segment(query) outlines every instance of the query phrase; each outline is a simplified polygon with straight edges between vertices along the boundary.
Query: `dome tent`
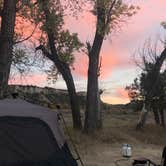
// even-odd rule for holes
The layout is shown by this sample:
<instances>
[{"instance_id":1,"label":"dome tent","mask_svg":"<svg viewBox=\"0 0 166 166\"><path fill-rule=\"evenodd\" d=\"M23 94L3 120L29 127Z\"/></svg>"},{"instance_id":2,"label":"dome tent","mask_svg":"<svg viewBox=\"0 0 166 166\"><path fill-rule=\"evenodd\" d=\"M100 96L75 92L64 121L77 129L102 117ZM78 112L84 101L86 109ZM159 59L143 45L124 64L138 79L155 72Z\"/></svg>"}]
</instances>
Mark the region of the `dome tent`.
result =
<instances>
[{"instance_id":1,"label":"dome tent","mask_svg":"<svg viewBox=\"0 0 166 166\"><path fill-rule=\"evenodd\" d=\"M0 165L3 166L78 166L70 151L64 138L64 134L59 125L58 120L58 115L55 111L50 111L46 108L26 102L26 101L18 99L5 99L0 101Z\"/></svg>"}]
</instances>

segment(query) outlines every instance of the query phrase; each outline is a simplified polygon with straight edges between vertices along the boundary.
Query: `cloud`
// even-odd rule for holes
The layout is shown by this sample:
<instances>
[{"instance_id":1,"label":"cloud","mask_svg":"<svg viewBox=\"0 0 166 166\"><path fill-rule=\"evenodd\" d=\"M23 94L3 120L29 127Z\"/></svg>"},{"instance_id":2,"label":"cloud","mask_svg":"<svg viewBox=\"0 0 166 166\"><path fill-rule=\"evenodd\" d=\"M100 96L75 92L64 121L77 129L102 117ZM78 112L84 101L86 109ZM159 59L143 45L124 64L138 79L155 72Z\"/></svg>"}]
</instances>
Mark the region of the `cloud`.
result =
<instances>
[{"instance_id":1,"label":"cloud","mask_svg":"<svg viewBox=\"0 0 166 166\"><path fill-rule=\"evenodd\" d=\"M18 16L17 18L16 16L15 32L21 35L22 38L25 39L30 36L31 36L28 41L26 41L26 44L30 44L28 42L31 41L37 44L39 41L39 39L42 33L40 29L39 30L39 26L35 26L37 25L31 23L28 19L23 19L22 17Z\"/></svg>"},{"instance_id":2,"label":"cloud","mask_svg":"<svg viewBox=\"0 0 166 166\"><path fill-rule=\"evenodd\" d=\"M160 22L166 20L166 14L165 10L166 2L163 0L158 1L154 0L150 0L146 1L142 0L137 1L137 3L141 8L135 16L129 20L127 24L122 25L122 31L116 34L111 34L105 42L104 42L101 53L102 59L102 73L101 78L104 79L110 76L113 71L117 68L129 68L135 64L132 61L132 55L139 46L144 43L145 40L151 36L155 35L160 32ZM92 43L95 32L95 18L91 13L85 12L83 17L77 20L72 20L71 22L68 20L67 24L73 32L77 32L82 41L86 41L88 38ZM77 59L76 57L75 67L76 67L75 73L81 76L87 76L87 66L88 62L87 58L82 56Z\"/></svg>"},{"instance_id":3,"label":"cloud","mask_svg":"<svg viewBox=\"0 0 166 166\"><path fill-rule=\"evenodd\" d=\"M128 95L127 91L123 88L117 88L116 91L116 96L121 98L124 99L128 99Z\"/></svg>"},{"instance_id":4,"label":"cloud","mask_svg":"<svg viewBox=\"0 0 166 166\"><path fill-rule=\"evenodd\" d=\"M116 104L120 103L125 104L129 102L129 98L127 93L124 88L122 88L118 87L110 91L104 92L104 93L101 97L101 98L104 102L112 104Z\"/></svg>"},{"instance_id":5,"label":"cloud","mask_svg":"<svg viewBox=\"0 0 166 166\"><path fill-rule=\"evenodd\" d=\"M129 99L126 98L126 99L119 97L112 96L108 95L109 96L105 95L101 97L102 101L110 104L117 104L122 103L120 104L125 104L129 102Z\"/></svg>"},{"instance_id":6,"label":"cloud","mask_svg":"<svg viewBox=\"0 0 166 166\"><path fill-rule=\"evenodd\" d=\"M9 81L9 84L15 84L28 85L43 86L47 85L46 84L46 80L47 78L46 74L36 73L32 73L34 74L30 74L24 77L21 77L17 76L13 78L12 77Z\"/></svg>"},{"instance_id":7,"label":"cloud","mask_svg":"<svg viewBox=\"0 0 166 166\"><path fill-rule=\"evenodd\" d=\"M135 75L128 72L122 72L120 75L118 71L122 71L131 70L135 64L132 61L132 55L139 46L144 43L146 39L161 32L160 24L162 21L166 21L166 9L165 11L166 4L166 0L134 0L141 8L135 16L131 18L127 24L122 25L122 29L119 33L115 34L114 33L107 37L107 40L104 41L101 52L102 60L101 75L100 79L103 80L109 79L111 83L112 80L117 82L113 85L107 85L114 88L114 92L110 94L106 94L102 96L103 100L110 103L127 103L129 100L126 92L122 89L122 85L115 86L120 83L124 85L125 80L129 81L131 78L131 83L133 78L137 73L135 71ZM90 41L92 44L95 33L95 16L94 16L86 11L79 15L77 21L73 18L69 17L65 17L65 28L68 28L72 32L77 33L82 42ZM88 63L88 56L80 53L81 54L76 54L74 66L75 70L73 71L74 77L83 82L81 84L86 82L87 77ZM45 81L46 76L35 74L34 73L32 77L28 76L25 83L25 80L22 84L31 84L42 85ZM34 25L32 25L28 22L24 24L24 25L18 22L17 25L19 30L24 30L25 36L30 35L33 30ZM35 32L35 39L40 35L40 31ZM19 78L11 82L20 82ZM164 36L164 33L161 34Z\"/></svg>"}]
</instances>

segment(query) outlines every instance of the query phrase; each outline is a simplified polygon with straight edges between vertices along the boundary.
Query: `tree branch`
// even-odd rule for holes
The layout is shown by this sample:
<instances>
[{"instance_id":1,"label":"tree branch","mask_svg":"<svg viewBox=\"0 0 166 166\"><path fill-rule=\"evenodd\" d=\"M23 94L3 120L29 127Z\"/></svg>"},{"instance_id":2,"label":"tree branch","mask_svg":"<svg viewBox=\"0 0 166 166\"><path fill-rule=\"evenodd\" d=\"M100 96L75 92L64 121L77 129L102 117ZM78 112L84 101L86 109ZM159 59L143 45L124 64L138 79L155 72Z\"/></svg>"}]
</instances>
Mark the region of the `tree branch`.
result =
<instances>
[{"instance_id":1,"label":"tree branch","mask_svg":"<svg viewBox=\"0 0 166 166\"><path fill-rule=\"evenodd\" d=\"M90 43L90 42L87 41L86 43L86 47L88 52L88 55L89 57L92 47Z\"/></svg>"},{"instance_id":2,"label":"tree branch","mask_svg":"<svg viewBox=\"0 0 166 166\"><path fill-rule=\"evenodd\" d=\"M107 15L106 26L107 27L109 25L112 14L111 13L114 6L116 2L116 0L114 0L111 5Z\"/></svg>"},{"instance_id":3,"label":"tree branch","mask_svg":"<svg viewBox=\"0 0 166 166\"><path fill-rule=\"evenodd\" d=\"M22 1L22 3L17 9L16 7L16 12L18 12L22 9L24 9L22 8L26 5L28 5L28 3L23 3ZM38 4L38 0L37 1L33 3L31 7L33 7Z\"/></svg>"},{"instance_id":4,"label":"tree branch","mask_svg":"<svg viewBox=\"0 0 166 166\"><path fill-rule=\"evenodd\" d=\"M37 27L37 24L34 29L30 35L24 39L23 39L19 41L14 42L14 44L22 43L23 42L31 38L35 32L35 31Z\"/></svg>"},{"instance_id":5,"label":"tree branch","mask_svg":"<svg viewBox=\"0 0 166 166\"><path fill-rule=\"evenodd\" d=\"M45 47L46 46L40 45L38 47L37 46L35 50L37 50L35 51L41 50L44 56L48 58L49 59L54 62L55 60L54 56L51 54L49 52Z\"/></svg>"}]
</instances>

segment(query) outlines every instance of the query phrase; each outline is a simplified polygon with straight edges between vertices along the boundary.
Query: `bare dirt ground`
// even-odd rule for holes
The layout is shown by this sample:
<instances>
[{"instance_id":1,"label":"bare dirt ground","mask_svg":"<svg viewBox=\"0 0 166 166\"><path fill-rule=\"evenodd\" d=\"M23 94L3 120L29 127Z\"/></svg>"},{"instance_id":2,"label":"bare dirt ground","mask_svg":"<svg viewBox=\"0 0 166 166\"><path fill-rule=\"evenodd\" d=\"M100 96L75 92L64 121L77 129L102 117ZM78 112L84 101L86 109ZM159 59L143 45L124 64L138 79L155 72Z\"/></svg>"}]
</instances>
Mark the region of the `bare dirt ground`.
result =
<instances>
[{"instance_id":1,"label":"bare dirt ground","mask_svg":"<svg viewBox=\"0 0 166 166\"><path fill-rule=\"evenodd\" d=\"M152 115L149 115L148 122L144 129L141 131L136 131L135 128L139 115L138 113L133 113L132 111L124 110L110 110L104 112L103 119L103 129L97 132L92 136L88 136L80 132L73 131L71 125L71 114L64 110L64 116L69 128L71 135L85 165L86 166L116 166L115 162L119 160L118 165L121 166L131 166L134 158L141 157L145 157L150 159L160 165L162 150L166 142L166 130L161 127L154 124ZM129 159L123 160L123 157L121 155L121 148L123 143L129 143L132 147L132 157Z\"/></svg>"}]
</instances>

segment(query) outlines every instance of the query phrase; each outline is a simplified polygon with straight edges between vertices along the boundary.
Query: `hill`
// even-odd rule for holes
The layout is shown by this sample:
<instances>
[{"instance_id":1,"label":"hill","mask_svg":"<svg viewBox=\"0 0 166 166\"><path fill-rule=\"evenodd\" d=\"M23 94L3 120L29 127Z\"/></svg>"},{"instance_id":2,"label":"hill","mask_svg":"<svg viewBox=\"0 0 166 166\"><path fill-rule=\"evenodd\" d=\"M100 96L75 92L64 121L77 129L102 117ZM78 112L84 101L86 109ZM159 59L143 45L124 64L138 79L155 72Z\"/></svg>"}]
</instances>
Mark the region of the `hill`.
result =
<instances>
[{"instance_id":1,"label":"hill","mask_svg":"<svg viewBox=\"0 0 166 166\"><path fill-rule=\"evenodd\" d=\"M43 106L55 108L56 104L61 105L61 107L65 109L69 109L70 108L70 104L69 99L68 92L67 90L50 88L51 87L43 87L45 88L35 86L31 86L15 85L10 85L9 88L9 92L10 94L14 93L18 93L19 94L19 98L21 98L35 104L38 104ZM77 92L78 97L80 105L80 106L83 110L85 107L86 96L86 92ZM123 105L114 105L114 106L107 103L105 103L101 101L102 108L105 110L109 109L113 106L114 107L123 107Z\"/></svg>"}]
</instances>

